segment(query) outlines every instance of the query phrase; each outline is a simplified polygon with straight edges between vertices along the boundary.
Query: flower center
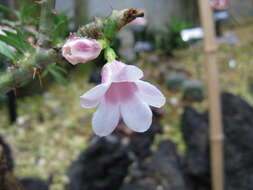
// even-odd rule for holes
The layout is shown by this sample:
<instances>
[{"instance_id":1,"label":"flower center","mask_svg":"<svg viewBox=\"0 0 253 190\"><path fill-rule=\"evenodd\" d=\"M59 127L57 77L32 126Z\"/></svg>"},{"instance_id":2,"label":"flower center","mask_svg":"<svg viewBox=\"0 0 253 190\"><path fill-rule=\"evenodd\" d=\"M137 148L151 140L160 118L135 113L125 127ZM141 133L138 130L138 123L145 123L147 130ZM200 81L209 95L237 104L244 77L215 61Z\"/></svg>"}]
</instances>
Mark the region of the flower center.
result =
<instances>
[{"instance_id":1,"label":"flower center","mask_svg":"<svg viewBox=\"0 0 253 190\"><path fill-rule=\"evenodd\" d=\"M137 91L137 87L135 83L133 82L122 82L118 83L112 83L110 87L107 91L105 95L106 100L113 104L122 103L127 101L132 98L132 97L135 93Z\"/></svg>"}]
</instances>

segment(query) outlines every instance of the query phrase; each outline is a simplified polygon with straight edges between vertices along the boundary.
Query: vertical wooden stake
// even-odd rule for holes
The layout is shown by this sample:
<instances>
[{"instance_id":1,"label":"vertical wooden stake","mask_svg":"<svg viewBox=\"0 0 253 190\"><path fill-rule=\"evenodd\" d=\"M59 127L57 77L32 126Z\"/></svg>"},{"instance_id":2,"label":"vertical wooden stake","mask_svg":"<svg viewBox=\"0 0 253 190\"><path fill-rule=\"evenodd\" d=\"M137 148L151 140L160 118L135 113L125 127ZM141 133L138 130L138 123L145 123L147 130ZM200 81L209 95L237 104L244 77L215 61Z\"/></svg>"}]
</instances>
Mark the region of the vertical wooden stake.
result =
<instances>
[{"instance_id":1,"label":"vertical wooden stake","mask_svg":"<svg viewBox=\"0 0 253 190\"><path fill-rule=\"evenodd\" d=\"M205 50L207 60L206 67L208 86L208 91L209 113L209 124L210 143L211 165L212 187L213 190L224 190L224 179L223 156L223 136L222 123L221 112L220 99L218 75L218 70L216 56L216 52L217 48L215 36L213 16L209 1L210 0L198 0L201 19L201 21L204 31L204 52Z\"/></svg>"}]
</instances>

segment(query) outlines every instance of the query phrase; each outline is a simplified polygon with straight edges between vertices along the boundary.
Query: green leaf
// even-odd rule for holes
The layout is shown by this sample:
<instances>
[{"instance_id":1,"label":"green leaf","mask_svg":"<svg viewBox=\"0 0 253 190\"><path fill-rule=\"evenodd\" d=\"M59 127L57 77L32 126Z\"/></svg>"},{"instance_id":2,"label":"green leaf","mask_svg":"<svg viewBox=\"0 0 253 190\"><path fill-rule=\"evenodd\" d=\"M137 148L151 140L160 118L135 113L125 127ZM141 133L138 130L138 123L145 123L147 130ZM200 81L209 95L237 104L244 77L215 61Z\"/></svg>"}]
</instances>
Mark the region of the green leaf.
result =
<instances>
[{"instance_id":1,"label":"green leaf","mask_svg":"<svg viewBox=\"0 0 253 190\"><path fill-rule=\"evenodd\" d=\"M56 44L60 42L58 41L61 41L67 37L69 33L68 28L69 19L68 18L66 14L67 13L62 13L58 15L55 15L54 18L54 28L53 26L51 37L52 35L52 40L53 44Z\"/></svg>"},{"instance_id":2,"label":"green leaf","mask_svg":"<svg viewBox=\"0 0 253 190\"><path fill-rule=\"evenodd\" d=\"M22 45L22 46L26 51L29 50L33 49L33 48L26 40L28 37L25 32L22 32L24 31L18 28L15 28L15 29L17 32L17 37L19 41Z\"/></svg>"},{"instance_id":3,"label":"green leaf","mask_svg":"<svg viewBox=\"0 0 253 190\"><path fill-rule=\"evenodd\" d=\"M43 78L48 75L49 72L48 69L46 69L42 72L41 77Z\"/></svg>"},{"instance_id":4,"label":"green leaf","mask_svg":"<svg viewBox=\"0 0 253 190\"><path fill-rule=\"evenodd\" d=\"M66 70L55 64L51 64L53 65L49 65L47 68L48 73L52 75L52 76L56 81L57 82L63 85L67 85L68 84L68 80L66 80L66 77L64 77L63 73L67 73Z\"/></svg>"},{"instance_id":5,"label":"green leaf","mask_svg":"<svg viewBox=\"0 0 253 190\"><path fill-rule=\"evenodd\" d=\"M27 2L25 3L21 6L20 13L20 20L22 24L27 24L36 25L40 22L39 21L38 17L40 13L39 5L35 3L29 4Z\"/></svg>"},{"instance_id":6,"label":"green leaf","mask_svg":"<svg viewBox=\"0 0 253 190\"><path fill-rule=\"evenodd\" d=\"M13 47L14 47L21 52L23 51L23 49L19 42L13 38L9 37L11 36L0 35L0 41L4 42L9 45Z\"/></svg>"},{"instance_id":7,"label":"green leaf","mask_svg":"<svg viewBox=\"0 0 253 190\"><path fill-rule=\"evenodd\" d=\"M63 68L55 64L54 67L54 69L62 73L67 74L67 71Z\"/></svg>"},{"instance_id":8,"label":"green leaf","mask_svg":"<svg viewBox=\"0 0 253 190\"><path fill-rule=\"evenodd\" d=\"M15 52L5 43L1 41L0 42L0 54L1 54L11 59L11 60L15 60L17 57L18 56L16 52Z\"/></svg>"},{"instance_id":9,"label":"green leaf","mask_svg":"<svg viewBox=\"0 0 253 190\"><path fill-rule=\"evenodd\" d=\"M17 17L18 18L19 17L19 13L16 11L5 6L1 5L0 6L0 11L1 11L12 14L13 15Z\"/></svg>"},{"instance_id":10,"label":"green leaf","mask_svg":"<svg viewBox=\"0 0 253 190\"><path fill-rule=\"evenodd\" d=\"M23 52L29 51L33 49L35 49L27 42L26 41L26 35L23 34L20 30L15 28L16 32L16 33L5 30L3 30L6 35L0 35L0 41L2 41L11 46L15 48L20 52L25 53Z\"/></svg>"}]
</instances>

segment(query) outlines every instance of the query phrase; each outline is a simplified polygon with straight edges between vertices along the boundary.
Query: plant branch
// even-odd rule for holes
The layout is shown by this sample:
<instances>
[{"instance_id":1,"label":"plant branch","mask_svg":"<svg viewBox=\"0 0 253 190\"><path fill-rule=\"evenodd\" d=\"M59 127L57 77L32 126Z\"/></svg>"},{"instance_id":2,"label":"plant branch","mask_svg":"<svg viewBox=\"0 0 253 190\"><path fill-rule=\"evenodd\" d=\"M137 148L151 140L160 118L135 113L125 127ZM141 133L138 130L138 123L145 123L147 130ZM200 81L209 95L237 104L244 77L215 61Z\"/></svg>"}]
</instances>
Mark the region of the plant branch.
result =
<instances>
[{"instance_id":1,"label":"plant branch","mask_svg":"<svg viewBox=\"0 0 253 190\"><path fill-rule=\"evenodd\" d=\"M3 95L12 89L17 88L20 84L26 80L31 79L33 76L34 69L42 70L48 65L54 63L60 63L66 61L61 54L61 45L57 48L43 48L43 46L48 46L48 42L51 40L45 35L50 33L49 29L46 25L46 20L43 20L48 16L44 16L46 17L41 20L42 24L40 28L42 35L39 37L42 47L38 48L34 54L26 55L20 60L18 62L19 67L10 68L4 73L0 75L0 95ZM103 20L96 18L94 22L91 23L79 28L78 32L73 35L79 36L88 37L96 39L100 38L103 34L104 28L108 19L115 21L116 25L116 31L118 31L124 26L136 18L144 16L144 13L139 11L135 9L126 9L121 11L113 10L110 16ZM53 0L48 0L48 2L55 1Z\"/></svg>"},{"instance_id":2,"label":"plant branch","mask_svg":"<svg viewBox=\"0 0 253 190\"><path fill-rule=\"evenodd\" d=\"M135 18L144 16L144 12L131 8L127 9L125 9L120 11L116 10L112 10L112 12L110 16L107 19L103 20L97 17L95 17L94 22L88 24L82 27L81 26L77 32L77 35L81 36L85 36L97 39L103 37L103 29L105 28L106 22L109 19L113 20L116 24L116 31L118 31L124 26L134 20Z\"/></svg>"}]
</instances>

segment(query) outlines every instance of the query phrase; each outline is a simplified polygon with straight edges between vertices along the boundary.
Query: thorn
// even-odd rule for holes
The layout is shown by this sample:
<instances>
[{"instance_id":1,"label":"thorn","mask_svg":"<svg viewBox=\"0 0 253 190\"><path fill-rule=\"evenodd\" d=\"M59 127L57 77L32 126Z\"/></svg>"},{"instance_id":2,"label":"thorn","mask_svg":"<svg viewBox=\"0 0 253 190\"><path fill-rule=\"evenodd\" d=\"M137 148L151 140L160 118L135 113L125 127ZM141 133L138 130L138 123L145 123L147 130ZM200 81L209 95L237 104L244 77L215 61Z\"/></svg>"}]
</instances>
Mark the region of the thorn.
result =
<instances>
[{"instance_id":1,"label":"thorn","mask_svg":"<svg viewBox=\"0 0 253 190\"><path fill-rule=\"evenodd\" d=\"M35 79L37 72L37 68L33 68L33 77L32 75L33 81Z\"/></svg>"},{"instance_id":2,"label":"thorn","mask_svg":"<svg viewBox=\"0 0 253 190\"><path fill-rule=\"evenodd\" d=\"M39 82L41 89L43 86L42 80L40 74L40 73L38 73Z\"/></svg>"}]
</instances>

